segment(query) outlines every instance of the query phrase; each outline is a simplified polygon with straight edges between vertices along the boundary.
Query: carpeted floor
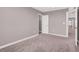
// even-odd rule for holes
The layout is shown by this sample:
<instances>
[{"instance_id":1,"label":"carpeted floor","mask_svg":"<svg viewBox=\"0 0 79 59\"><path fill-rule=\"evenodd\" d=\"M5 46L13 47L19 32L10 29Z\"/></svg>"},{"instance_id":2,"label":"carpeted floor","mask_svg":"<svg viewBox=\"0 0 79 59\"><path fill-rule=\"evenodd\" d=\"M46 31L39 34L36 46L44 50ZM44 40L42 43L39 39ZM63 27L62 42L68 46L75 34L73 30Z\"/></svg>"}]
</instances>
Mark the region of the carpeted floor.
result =
<instances>
[{"instance_id":1,"label":"carpeted floor","mask_svg":"<svg viewBox=\"0 0 79 59\"><path fill-rule=\"evenodd\" d=\"M70 39L73 37L68 38L60 37L52 35L46 34L41 34L38 36L33 38L20 43L16 44L12 46L7 47L0 50L0 51L5 52L71 52L75 51L75 48L73 39Z\"/></svg>"}]
</instances>

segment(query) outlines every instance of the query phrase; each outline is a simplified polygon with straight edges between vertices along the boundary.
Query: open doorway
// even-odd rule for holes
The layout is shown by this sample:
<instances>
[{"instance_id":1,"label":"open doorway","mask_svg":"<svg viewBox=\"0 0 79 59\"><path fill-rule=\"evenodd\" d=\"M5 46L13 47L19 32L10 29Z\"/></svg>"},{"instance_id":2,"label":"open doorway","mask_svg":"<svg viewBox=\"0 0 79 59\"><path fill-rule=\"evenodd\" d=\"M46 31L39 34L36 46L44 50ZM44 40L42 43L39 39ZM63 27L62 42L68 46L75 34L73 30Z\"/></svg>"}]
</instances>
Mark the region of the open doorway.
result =
<instances>
[{"instance_id":1,"label":"open doorway","mask_svg":"<svg viewBox=\"0 0 79 59\"><path fill-rule=\"evenodd\" d=\"M43 33L42 32L42 15L39 15L39 34Z\"/></svg>"},{"instance_id":2,"label":"open doorway","mask_svg":"<svg viewBox=\"0 0 79 59\"><path fill-rule=\"evenodd\" d=\"M68 21L68 36L74 39L75 39L75 10L71 11L73 12L69 12Z\"/></svg>"},{"instance_id":3,"label":"open doorway","mask_svg":"<svg viewBox=\"0 0 79 59\"><path fill-rule=\"evenodd\" d=\"M75 7L71 8L70 9L68 12L68 36L73 42L74 40L75 45L77 45L77 8Z\"/></svg>"},{"instance_id":4,"label":"open doorway","mask_svg":"<svg viewBox=\"0 0 79 59\"><path fill-rule=\"evenodd\" d=\"M39 15L39 34L44 33L48 33L48 15Z\"/></svg>"}]
</instances>

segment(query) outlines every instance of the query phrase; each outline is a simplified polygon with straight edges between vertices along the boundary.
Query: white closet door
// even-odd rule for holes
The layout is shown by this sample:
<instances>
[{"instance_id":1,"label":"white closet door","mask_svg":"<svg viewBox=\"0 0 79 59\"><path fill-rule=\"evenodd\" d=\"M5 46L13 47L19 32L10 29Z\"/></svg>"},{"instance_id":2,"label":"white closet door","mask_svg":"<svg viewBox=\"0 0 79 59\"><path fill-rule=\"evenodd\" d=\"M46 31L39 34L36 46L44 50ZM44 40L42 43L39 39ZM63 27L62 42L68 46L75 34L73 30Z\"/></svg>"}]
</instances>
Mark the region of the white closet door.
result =
<instances>
[{"instance_id":1,"label":"white closet door","mask_svg":"<svg viewBox=\"0 0 79 59\"><path fill-rule=\"evenodd\" d=\"M43 15L42 18L42 33L48 33L48 15Z\"/></svg>"}]
</instances>

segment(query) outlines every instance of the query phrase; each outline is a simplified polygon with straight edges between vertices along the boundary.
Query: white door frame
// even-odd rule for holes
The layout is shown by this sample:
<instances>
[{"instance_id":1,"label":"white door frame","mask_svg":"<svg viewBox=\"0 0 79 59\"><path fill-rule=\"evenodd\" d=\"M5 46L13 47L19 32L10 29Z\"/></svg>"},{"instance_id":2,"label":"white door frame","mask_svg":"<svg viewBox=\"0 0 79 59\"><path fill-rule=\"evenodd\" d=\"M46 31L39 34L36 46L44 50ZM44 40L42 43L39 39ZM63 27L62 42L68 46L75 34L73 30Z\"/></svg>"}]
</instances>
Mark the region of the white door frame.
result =
<instances>
[{"instance_id":1,"label":"white door frame","mask_svg":"<svg viewBox=\"0 0 79 59\"><path fill-rule=\"evenodd\" d=\"M75 29L76 27L75 32L75 44L77 47L77 42L78 36L77 38L78 31L77 33L78 29L77 30L78 23L77 25L78 21L77 23L78 17L77 18L78 12L77 14L78 10L78 7L76 7L75 12L76 10L75 15L76 19L75 24Z\"/></svg>"},{"instance_id":2,"label":"white door frame","mask_svg":"<svg viewBox=\"0 0 79 59\"><path fill-rule=\"evenodd\" d=\"M66 37L68 37L68 27L69 29L68 22L68 15L69 15L67 11L66 14Z\"/></svg>"}]
</instances>

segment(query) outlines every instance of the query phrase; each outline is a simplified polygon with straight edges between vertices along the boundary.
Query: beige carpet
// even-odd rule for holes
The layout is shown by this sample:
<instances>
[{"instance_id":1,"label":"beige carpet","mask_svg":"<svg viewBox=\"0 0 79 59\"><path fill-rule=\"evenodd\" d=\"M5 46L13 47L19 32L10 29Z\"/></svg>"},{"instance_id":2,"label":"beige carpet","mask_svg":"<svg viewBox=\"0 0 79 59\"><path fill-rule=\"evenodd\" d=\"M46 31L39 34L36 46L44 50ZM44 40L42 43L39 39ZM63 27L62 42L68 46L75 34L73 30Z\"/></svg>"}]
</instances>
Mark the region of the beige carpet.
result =
<instances>
[{"instance_id":1,"label":"beige carpet","mask_svg":"<svg viewBox=\"0 0 79 59\"><path fill-rule=\"evenodd\" d=\"M47 34L41 34L38 36L33 38L20 43L16 44L12 46L10 46L0 50L2 52L71 52L75 51L75 46L73 45L75 45L73 40L72 37L67 38L61 37L56 36Z\"/></svg>"}]
</instances>

